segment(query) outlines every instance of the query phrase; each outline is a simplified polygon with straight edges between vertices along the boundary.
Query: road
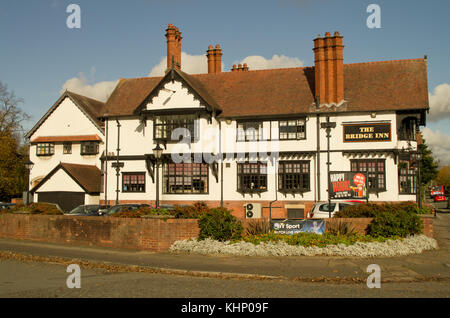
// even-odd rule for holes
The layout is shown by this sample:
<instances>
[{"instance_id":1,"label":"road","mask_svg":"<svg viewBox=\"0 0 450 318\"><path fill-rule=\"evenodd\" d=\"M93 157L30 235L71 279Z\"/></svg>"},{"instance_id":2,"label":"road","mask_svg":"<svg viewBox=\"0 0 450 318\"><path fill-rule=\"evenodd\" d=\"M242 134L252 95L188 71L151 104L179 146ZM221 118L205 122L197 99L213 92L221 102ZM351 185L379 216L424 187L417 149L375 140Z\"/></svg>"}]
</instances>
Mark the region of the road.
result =
<instances>
[{"instance_id":1,"label":"road","mask_svg":"<svg viewBox=\"0 0 450 318\"><path fill-rule=\"evenodd\" d=\"M0 297L7 298L39 297L52 298L109 298L113 297L178 298L330 298L338 297L353 298L435 298L439 297L450 298L450 214L439 214L435 219L435 234L441 249L404 257L365 259L333 257L295 257L279 258L245 257L222 257L187 255L175 255L168 253L152 253L50 244L46 243L0 239ZM365 270L369 264L379 264L382 270L380 288L368 288L366 282L368 274ZM66 272L67 266L72 263L81 264L81 288L67 288L66 281L71 273Z\"/></svg>"},{"instance_id":2,"label":"road","mask_svg":"<svg viewBox=\"0 0 450 318\"><path fill-rule=\"evenodd\" d=\"M0 262L0 297L82 297L86 298L97 297L109 297L206 298L266 298L357 297L450 297L450 285L448 281L438 282L408 282L382 283L379 289L369 289L365 283L330 284L326 283L298 282L286 280L222 279L146 273L109 272L105 270L91 269L81 269L81 288L68 288L66 284L67 279L71 273L66 273L66 265L29 262L7 261Z\"/></svg>"}]
</instances>

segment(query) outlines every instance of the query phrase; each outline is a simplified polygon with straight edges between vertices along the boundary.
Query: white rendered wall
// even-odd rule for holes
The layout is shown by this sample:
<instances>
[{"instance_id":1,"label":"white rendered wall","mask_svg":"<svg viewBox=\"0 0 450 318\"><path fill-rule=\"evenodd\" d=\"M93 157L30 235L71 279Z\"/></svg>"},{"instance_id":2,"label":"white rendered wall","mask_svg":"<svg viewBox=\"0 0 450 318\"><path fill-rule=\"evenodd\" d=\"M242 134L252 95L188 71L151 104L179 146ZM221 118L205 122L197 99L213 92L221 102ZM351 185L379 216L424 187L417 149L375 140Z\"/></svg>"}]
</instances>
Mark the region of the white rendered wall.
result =
<instances>
[{"instance_id":1,"label":"white rendered wall","mask_svg":"<svg viewBox=\"0 0 450 318\"><path fill-rule=\"evenodd\" d=\"M85 192L63 169L59 169L56 173L47 180L36 192L57 192L61 191L66 192Z\"/></svg>"},{"instance_id":2,"label":"white rendered wall","mask_svg":"<svg viewBox=\"0 0 450 318\"><path fill-rule=\"evenodd\" d=\"M105 138L103 134L78 107L74 104L70 98L66 97L61 103L33 134L29 137L32 140L40 136L44 137L53 136L67 136L90 135L97 135L101 138ZM104 143L100 141L99 148L99 154L95 155L80 155L81 145L78 141L78 143L72 143L72 154L63 154L63 143L55 143L54 155L50 156L36 156L36 144L30 145L30 160L35 164L30 174L30 179L32 183L37 179L44 177L61 162L68 163L92 165L100 167L100 163L99 158L104 148Z\"/></svg>"}]
</instances>

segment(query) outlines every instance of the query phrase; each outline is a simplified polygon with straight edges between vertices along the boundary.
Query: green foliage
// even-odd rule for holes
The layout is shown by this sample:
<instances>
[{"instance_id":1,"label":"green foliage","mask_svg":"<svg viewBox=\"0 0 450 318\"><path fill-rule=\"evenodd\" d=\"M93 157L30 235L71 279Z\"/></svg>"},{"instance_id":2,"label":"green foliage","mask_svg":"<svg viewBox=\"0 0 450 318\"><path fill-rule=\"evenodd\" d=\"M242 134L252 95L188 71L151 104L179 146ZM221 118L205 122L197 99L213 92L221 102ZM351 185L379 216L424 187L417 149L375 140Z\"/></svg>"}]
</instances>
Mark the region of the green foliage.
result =
<instances>
[{"instance_id":1,"label":"green foliage","mask_svg":"<svg viewBox=\"0 0 450 318\"><path fill-rule=\"evenodd\" d=\"M293 235L277 234L272 232L270 233L261 235L245 236L241 240L255 244L274 242L284 242L290 245L309 247L324 247L328 245L335 245L340 244L351 245L357 242L384 242L390 238L384 237L374 237L357 234L340 235L327 232L321 235L314 233L298 233Z\"/></svg>"},{"instance_id":2,"label":"green foliage","mask_svg":"<svg viewBox=\"0 0 450 318\"><path fill-rule=\"evenodd\" d=\"M199 218L211 209L208 206L205 202L197 202L192 205L188 206L175 206L173 213L174 214L176 218L195 219Z\"/></svg>"},{"instance_id":3,"label":"green foliage","mask_svg":"<svg viewBox=\"0 0 450 318\"><path fill-rule=\"evenodd\" d=\"M418 145L419 150L422 152L423 156L422 160L420 162L420 177L421 185L426 185L437 177L438 173L438 163L434 159L431 151L428 147L425 141L422 136L422 143Z\"/></svg>"},{"instance_id":4,"label":"green foliage","mask_svg":"<svg viewBox=\"0 0 450 318\"><path fill-rule=\"evenodd\" d=\"M407 236L421 233L423 226L423 222L419 216L415 213L409 213L406 211L399 210L392 213L388 212L383 213L379 213L369 225L367 230L368 234L374 237L378 237L382 236L387 237L394 236L405 237Z\"/></svg>"},{"instance_id":5,"label":"green foliage","mask_svg":"<svg viewBox=\"0 0 450 318\"><path fill-rule=\"evenodd\" d=\"M348 207L343 210L336 213L335 214L334 218L348 218L369 217L375 219L368 225L367 234L374 237L387 237L396 236L405 237L409 235L417 234L421 233L423 226L423 222L418 214L431 213L428 207L419 208L415 202L402 202L400 203L396 203L374 204L375 203L364 204Z\"/></svg>"},{"instance_id":6,"label":"green foliage","mask_svg":"<svg viewBox=\"0 0 450 318\"><path fill-rule=\"evenodd\" d=\"M338 218L334 219L332 219L327 223L326 232L335 235L353 235L358 233L358 231L350 224Z\"/></svg>"},{"instance_id":7,"label":"green foliage","mask_svg":"<svg viewBox=\"0 0 450 318\"><path fill-rule=\"evenodd\" d=\"M419 214L427 214L431 213L430 207L424 206L420 209L415 202L407 201L409 202L389 203L378 204L374 203L360 204L359 205L349 206L345 208L341 211L336 212L333 217L336 218L371 218L376 216L381 213L391 212L394 213L400 211L404 211L408 213Z\"/></svg>"},{"instance_id":8,"label":"green foliage","mask_svg":"<svg viewBox=\"0 0 450 318\"><path fill-rule=\"evenodd\" d=\"M150 215L155 215L168 216L173 215L172 211L166 209L156 208L146 207L142 207L138 209L131 210L127 207L123 207L121 210L115 213L114 213L110 215L114 217L131 218L139 218L143 216Z\"/></svg>"},{"instance_id":9,"label":"green foliage","mask_svg":"<svg viewBox=\"0 0 450 318\"><path fill-rule=\"evenodd\" d=\"M208 238L220 241L235 240L241 238L243 230L242 223L233 216L230 211L224 208L212 208L206 212L200 217L199 222L200 232L199 237L199 241Z\"/></svg>"},{"instance_id":10,"label":"green foliage","mask_svg":"<svg viewBox=\"0 0 450 318\"><path fill-rule=\"evenodd\" d=\"M1 155L0 166L0 201L9 201L13 196L22 196L22 191L26 191L27 181L27 172L24 166L24 162L28 160L27 147L23 146L20 141L22 136L17 132L22 131L21 123L25 120L31 118L18 107L22 100L16 97L13 92L8 91L7 85L0 82L0 151Z\"/></svg>"},{"instance_id":11,"label":"green foliage","mask_svg":"<svg viewBox=\"0 0 450 318\"><path fill-rule=\"evenodd\" d=\"M268 234L270 231L270 225L267 219L263 218L265 219L253 219L248 222L245 229L245 236L254 235Z\"/></svg>"},{"instance_id":12,"label":"green foliage","mask_svg":"<svg viewBox=\"0 0 450 318\"><path fill-rule=\"evenodd\" d=\"M61 215L64 213L58 209L55 205L47 203L37 202L39 203L32 203L28 205L18 205L11 209L6 210L2 210L1 213L13 213L18 211L27 212L31 214L52 215Z\"/></svg>"}]
</instances>

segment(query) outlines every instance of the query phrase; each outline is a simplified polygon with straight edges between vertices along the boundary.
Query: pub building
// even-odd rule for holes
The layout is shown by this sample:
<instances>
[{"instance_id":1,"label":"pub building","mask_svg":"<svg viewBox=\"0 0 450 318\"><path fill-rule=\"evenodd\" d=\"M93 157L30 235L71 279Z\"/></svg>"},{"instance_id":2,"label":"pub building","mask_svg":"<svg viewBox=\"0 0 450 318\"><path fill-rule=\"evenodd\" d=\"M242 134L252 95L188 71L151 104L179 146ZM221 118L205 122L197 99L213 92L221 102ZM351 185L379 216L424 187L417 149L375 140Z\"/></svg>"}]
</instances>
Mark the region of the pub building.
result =
<instances>
[{"instance_id":1,"label":"pub building","mask_svg":"<svg viewBox=\"0 0 450 318\"><path fill-rule=\"evenodd\" d=\"M343 37L339 33L319 35L313 42L314 66L251 71L251 65L234 65L230 71L222 71L222 47L209 45L206 52L207 74L188 74L183 71L181 56L181 31L170 23L165 34L167 42L167 68L164 76L121 79L105 103L66 91L27 135L31 143L30 159L36 164L31 173L31 189L36 201L53 197L72 205L96 202L113 204L138 202L161 206L203 201L212 206L223 206L232 210L234 215L240 217L303 218L316 201L328 201L329 171L364 172L369 202L416 201L417 151L419 126L425 126L428 109L427 62L426 58L343 64Z\"/></svg>"}]
</instances>

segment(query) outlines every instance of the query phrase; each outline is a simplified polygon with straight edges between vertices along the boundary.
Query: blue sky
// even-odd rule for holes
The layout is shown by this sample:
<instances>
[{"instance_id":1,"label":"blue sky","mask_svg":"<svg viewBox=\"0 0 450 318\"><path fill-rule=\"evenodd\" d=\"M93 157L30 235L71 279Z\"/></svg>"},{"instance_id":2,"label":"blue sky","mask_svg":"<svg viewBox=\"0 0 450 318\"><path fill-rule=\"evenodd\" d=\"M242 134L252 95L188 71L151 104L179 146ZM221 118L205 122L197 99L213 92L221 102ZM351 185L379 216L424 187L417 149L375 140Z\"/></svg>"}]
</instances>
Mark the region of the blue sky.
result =
<instances>
[{"instance_id":1,"label":"blue sky","mask_svg":"<svg viewBox=\"0 0 450 318\"><path fill-rule=\"evenodd\" d=\"M34 118L23 126L28 130L58 98L63 88L77 88L87 95L98 98L97 92L111 90L118 78L141 77L148 76L166 54L165 30L169 22L175 24L183 34L182 51L194 57L205 54L208 45L220 44L223 50L223 62L226 71L249 56L260 56L266 60L268 67L302 65L313 66L312 40L320 33L339 31L344 37L344 63L400 59L428 57L428 76L431 110L425 134L428 143L442 162L450 163L450 44L449 23L450 2L443 0L418 1L396 0L385 1L339 0L219 1L174 0L168 1L146 0L70 0L0 0L0 35L2 42L0 53L0 80L25 101L22 108ZM71 2L81 7L81 29L68 29L66 8ZM381 29L368 29L366 8L372 3L378 4L381 9ZM275 64L274 55L282 58Z\"/></svg>"}]
</instances>

